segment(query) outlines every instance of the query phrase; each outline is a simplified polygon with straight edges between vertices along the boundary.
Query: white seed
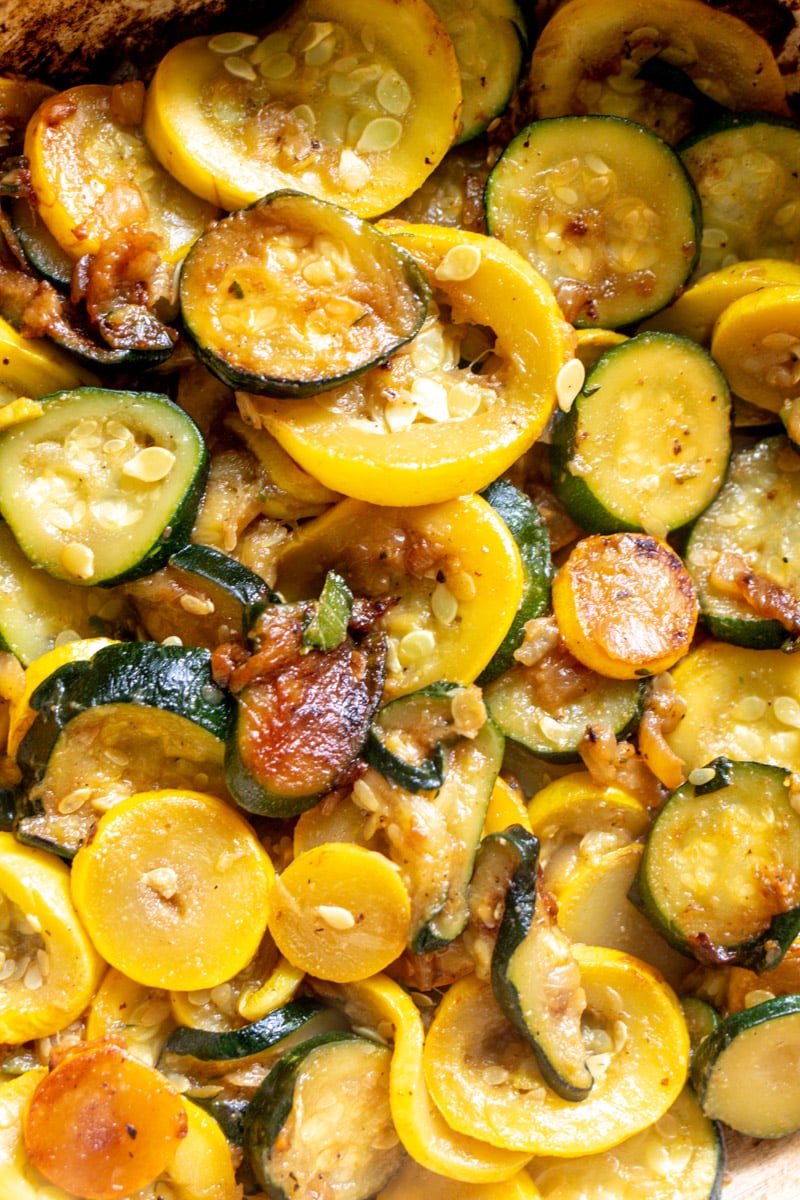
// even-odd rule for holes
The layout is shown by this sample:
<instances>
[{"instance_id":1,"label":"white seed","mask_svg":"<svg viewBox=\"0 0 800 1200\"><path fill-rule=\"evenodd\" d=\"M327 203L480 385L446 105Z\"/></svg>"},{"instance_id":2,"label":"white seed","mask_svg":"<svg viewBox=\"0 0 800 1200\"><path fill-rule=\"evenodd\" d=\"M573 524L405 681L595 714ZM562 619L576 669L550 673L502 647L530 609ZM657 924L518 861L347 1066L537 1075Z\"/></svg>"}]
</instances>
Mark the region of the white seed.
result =
<instances>
[{"instance_id":1,"label":"white seed","mask_svg":"<svg viewBox=\"0 0 800 1200\"><path fill-rule=\"evenodd\" d=\"M691 785L695 787L704 785L711 781L715 775L715 771L713 767L699 767L692 770L688 776L688 780Z\"/></svg>"},{"instance_id":2,"label":"white seed","mask_svg":"<svg viewBox=\"0 0 800 1200\"><path fill-rule=\"evenodd\" d=\"M749 695L744 697L739 702L736 709L736 714L739 719L746 721L755 721L760 719L765 714L767 706L766 702L764 698L756 695Z\"/></svg>"},{"instance_id":3,"label":"white seed","mask_svg":"<svg viewBox=\"0 0 800 1200\"><path fill-rule=\"evenodd\" d=\"M358 153L373 153L388 151L398 144L403 132L402 123L393 117L377 117L368 123L361 135L355 148Z\"/></svg>"},{"instance_id":4,"label":"white seed","mask_svg":"<svg viewBox=\"0 0 800 1200\"><path fill-rule=\"evenodd\" d=\"M176 870L171 867L159 867L143 873L140 880L164 899L168 900L175 896L178 889L178 876Z\"/></svg>"},{"instance_id":5,"label":"white seed","mask_svg":"<svg viewBox=\"0 0 800 1200\"><path fill-rule=\"evenodd\" d=\"M773 710L776 718L779 722L792 728L800 728L800 704L794 697L787 695L782 695L775 698L773 706Z\"/></svg>"},{"instance_id":6,"label":"white seed","mask_svg":"<svg viewBox=\"0 0 800 1200\"><path fill-rule=\"evenodd\" d=\"M80 580L88 580L93 577L95 570L95 556L91 548L77 542L72 542L65 546L61 553L60 562L63 569L66 573Z\"/></svg>"},{"instance_id":7,"label":"white seed","mask_svg":"<svg viewBox=\"0 0 800 1200\"><path fill-rule=\"evenodd\" d=\"M57 806L58 812L62 814L67 815L77 812L91 797L93 790L89 787L79 787L62 797Z\"/></svg>"},{"instance_id":8,"label":"white seed","mask_svg":"<svg viewBox=\"0 0 800 1200\"><path fill-rule=\"evenodd\" d=\"M370 169L366 162L346 146L340 154L339 165L339 181L347 191L355 192L366 186L370 179L371 173Z\"/></svg>"},{"instance_id":9,"label":"white seed","mask_svg":"<svg viewBox=\"0 0 800 1200\"><path fill-rule=\"evenodd\" d=\"M451 248L444 256L434 271L435 278L441 281L465 281L473 277L480 267L482 258L480 249L473 245L460 245Z\"/></svg>"},{"instance_id":10,"label":"white seed","mask_svg":"<svg viewBox=\"0 0 800 1200\"><path fill-rule=\"evenodd\" d=\"M260 74L266 79L275 81L288 78L294 73L296 62L293 56L287 53L277 53L266 59L259 64Z\"/></svg>"},{"instance_id":11,"label":"white seed","mask_svg":"<svg viewBox=\"0 0 800 1200\"><path fill-rule=\"evenodd\" d=\"M308 25L301 36L297 39L295 47L298 52L304 53L312 49L330 36L334 31L334 25L327 21L311 21Z\"/></svg>"},{"instance_id":12,"label":"white seed","mask_svg":"<svg viewBox=\"0 0 800 1200\"><path fill-rule=\"evenodd\" d=\"M385 406L384 413L384 419L387 429L393 433L409 428L414 422L418 414L418 408L411 398L410 393L403 392Z\"/></svg>"},{"instance_id":13,"label":"white seed","mask_svg":"<svg viewBox=\"0 0 800 1200\"><path fill-rule=\"evenodd\" d=\"M254 82L257 78L257 74L255 69L251 63L245 58L239 55L230 55L223 60L223 65L226 71L233 76L249 82Z\"/></svg>"},{"instance_id":14,"label":"white seed","mask_svg":"<svg viewBox=\"0 0 800 1200\"><path fill-rule=\"evenodd\" d=\"M176 455L165 447L151 446L140 450L123 465L122 475L147 483L160 482L168 476L176 461Z\"/></svg>"},{"instance_id":15,"label":"white seed","mask_svg":"<svg viewBox=\"0 0 800 1200\"><path fill-rule=\"evenodd\" d=\"M318 905L314 909L323 922L331 928L337 931L345 931L354 927L356 923L356 919L353 913L344 907L333 905Z\"/></svg>"},{"instance_id":16,"label":"white seed","mask_svg":"<svg viewBox=\"0 0 800 1200\"><path fill-rule=\"evenodd\" d=\"M241 32L224 32L210 38L208 44L210 50L221 55L234 55L253 46L258 42L258 38L254 35Z\"/></svg>"},{"instance_id":17,"label":"white seed","mask_svg":"<svg viewBox=\"0 0 800 1200\"><path fill-rule=\"evenodd\" d=\"M307 65L313 67L323 66L330 62L335 51L335 39L332 35L318 42L304 53L304 60Z\"/></svg>"},{"instance_id":18,"label":"white seed","mask_svg":"<svg viewBox=\"0 0 800 1200\"><path fill-rule=\"evenodd\" d=\"M192 594L186 593L181 596L179 602L182 609L188 613L199 616L211 615L215 610L214 602L210 598L197 596Z\"/></svg>"},{"instance_id":19,"label":"white seed","mask_svg":"<svg viewBox=\"0 0 800 1200\"><path fill-rule=\"evenodd\" d=\"M415 630L403 636L398 645L398 655L402 666L408 666L413 663L420 662L431 655L435 648L435 638L433 632L426 630Z\"/></svg>"},{"instance_id":20,"label":"white seed","mask_svg":"<svg viewBox=\"0 0 800 1200\"><path fill-rule=\"evenodd\" d=\"M422 415L429 420L436 422L441 422L449 419L448 395L447 388L437 380L427 376L421 376L414 380L410 389L412 398Z\"/></svg>"},{"instance_id":21,"label":"white seed","mask_svg":"<svg viewBox=\"0 0 800 1200\"><path fill-rule=\"evenodd\" d=\"M459 605L457 599L444 583L437 583L431 595L431 609L436 619L442 624L447 626L451 625L458 615Z\"/></svg>"},{"instance_id":22,"label":"white seed","mask_svg":"<svg viewBox=\"0 0 800 1200\"><path fill-rule=\"evenodd\" d=\"M582 389L585 379L585 368L580 358L573 358L563 365L558 372L555 383L556 398L560 409L565 412L570 411L575 399Z\"/></svg>"},{"instance_id":23,"label":"white seed","mask_svg":"<svg viewBox=\"0 0 800 1200\"><path fill-rule=\"evenodd\" d=\"M377 85L375 94L378 102L384 110L396 117L403 116L411 105L411 91L405 79L391 68L383 73Z\"/></svg>"}]
</instances>

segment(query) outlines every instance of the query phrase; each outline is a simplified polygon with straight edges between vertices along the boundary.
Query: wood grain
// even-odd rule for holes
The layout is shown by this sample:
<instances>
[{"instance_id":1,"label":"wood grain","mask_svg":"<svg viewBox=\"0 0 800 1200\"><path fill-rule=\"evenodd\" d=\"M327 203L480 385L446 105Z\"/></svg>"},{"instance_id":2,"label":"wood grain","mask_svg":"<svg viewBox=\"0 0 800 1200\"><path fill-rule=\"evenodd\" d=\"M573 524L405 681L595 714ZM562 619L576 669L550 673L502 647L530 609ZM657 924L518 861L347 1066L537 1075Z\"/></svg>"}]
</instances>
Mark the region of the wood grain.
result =
<instances>
[{"instance_id":1,"label":"wood grain","mask_svg":"<svg viewBox=\"0 0 800 1200\"><path fill-rule=\"evenodd\" d=\"M800 1133L776 1141L748 1138L726 1132L727 1160L726 1180L723 1189L723 1200L798 1200L800 1196Z\"/></svg>"}]
</instances>

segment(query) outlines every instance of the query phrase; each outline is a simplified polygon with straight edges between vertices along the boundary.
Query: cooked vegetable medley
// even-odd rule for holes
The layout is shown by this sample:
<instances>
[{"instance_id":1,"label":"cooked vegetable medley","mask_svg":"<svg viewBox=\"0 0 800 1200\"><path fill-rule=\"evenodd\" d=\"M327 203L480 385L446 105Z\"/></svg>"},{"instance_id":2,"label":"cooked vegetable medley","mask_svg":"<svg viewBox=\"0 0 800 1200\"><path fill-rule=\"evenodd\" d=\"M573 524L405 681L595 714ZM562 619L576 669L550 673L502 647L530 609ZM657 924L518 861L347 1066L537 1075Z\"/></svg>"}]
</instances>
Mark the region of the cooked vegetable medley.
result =
<instances>
[{"instance_id":1,"label":"cooked vegetable medley","mask_svg":"<svg viewBox=\"0 0 800 1200\"><path fill-rule=\"evenodd\" d=\"M720 1200L727 1150L739 1134L776 1139L800 1130L800 549L800 205L797 126L774 46L741 19L697 0L542 3L529 12L512 0L299 0L269 26L201 33L110 80L0 80L0 987L0 1190L3 1196L91 1200L470 1200Z\"/></svg>"}]
</instances>

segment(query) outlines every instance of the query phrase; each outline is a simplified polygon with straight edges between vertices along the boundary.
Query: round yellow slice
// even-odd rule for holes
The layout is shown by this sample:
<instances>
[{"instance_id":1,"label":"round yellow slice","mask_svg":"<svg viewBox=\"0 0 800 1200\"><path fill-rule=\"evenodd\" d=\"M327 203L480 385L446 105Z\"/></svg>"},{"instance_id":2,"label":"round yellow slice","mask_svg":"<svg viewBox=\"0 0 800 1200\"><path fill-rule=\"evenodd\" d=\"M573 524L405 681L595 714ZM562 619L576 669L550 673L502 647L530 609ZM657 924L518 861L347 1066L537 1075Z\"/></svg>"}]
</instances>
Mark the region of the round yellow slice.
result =
<instances>
[{"instance_id":1,"label":"round yellow slice","mask_svg":"<svg viewBox=\"0 0 800 1200\"><path fill-rule=\"evenodd\" d=\"M93 838L77 852L72 869L72 897L97 949L109 963L139 983L167 989L188 990L213 987L235 975L253 956L266 928L267 900L274 876L272 863L249 825L233 808L215 797L196 792L162 790L135 794L111 807L99 821Z\"/></svg>"}]
</instances>

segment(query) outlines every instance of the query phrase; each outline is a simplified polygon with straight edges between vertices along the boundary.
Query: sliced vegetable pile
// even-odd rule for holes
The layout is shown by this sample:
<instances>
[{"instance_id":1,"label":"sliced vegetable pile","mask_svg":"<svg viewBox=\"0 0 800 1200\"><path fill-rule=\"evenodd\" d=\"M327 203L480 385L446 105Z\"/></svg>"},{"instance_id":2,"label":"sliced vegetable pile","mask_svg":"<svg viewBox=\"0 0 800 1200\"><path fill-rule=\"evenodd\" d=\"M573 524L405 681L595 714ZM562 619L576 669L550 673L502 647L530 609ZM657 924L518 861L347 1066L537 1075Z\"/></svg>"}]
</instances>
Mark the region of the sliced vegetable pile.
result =
<instances>
[{"instance_id":1,"label":"sliced vegetable pile","mask_svg":"<svg viewBox=\"0 0 800 1200\"><path fill-rule=\"evenodd\" d=\"M625 1196L719 1200L728 1130L770 1139L800 1130L800 595L796 516L800 492L800 137L773 48L743 21L697 0L568 1L529 20L513 0L299 1L269 27L196 35L121 80L66 85L0 79L4 164L0 218L0 1170L3 1195L118 1200L371 1200L560 1200Z\"/></svg>"}]
</instances>

